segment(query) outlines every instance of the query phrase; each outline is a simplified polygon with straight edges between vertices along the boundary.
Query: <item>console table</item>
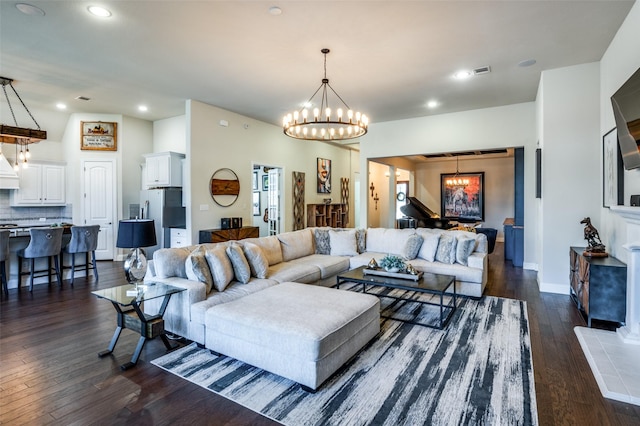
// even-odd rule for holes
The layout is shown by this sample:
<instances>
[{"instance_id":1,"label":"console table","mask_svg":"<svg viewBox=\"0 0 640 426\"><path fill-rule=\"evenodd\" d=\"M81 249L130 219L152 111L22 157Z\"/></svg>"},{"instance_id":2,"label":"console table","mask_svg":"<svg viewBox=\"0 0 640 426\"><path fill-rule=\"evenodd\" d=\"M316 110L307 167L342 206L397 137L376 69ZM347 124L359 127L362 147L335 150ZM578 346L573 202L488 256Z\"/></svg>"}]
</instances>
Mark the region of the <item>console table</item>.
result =
<instances>
[{"instance_id":1,"label":"console table","mask_svg":"<svg viewBox=\"0 0 640 426\"><path fill-rule=\"evenodd\" d=\"M627 268L624 263L611 256L602 258L583 256L585 247L570 247L570 296L577 306L587 317L588 326L591 327L591 319L597 319L624 324L626 315L626 290Z\"/></svg>"},{"instance_id":2,"label":"console table","mask_svg":"<svg viewBox=\"0 0 640 426\"><path fill-rule=\"evenodd\" d=\"M244 226L246 227L227 229L207 229L199 231L199 243L215 243L224 242L232 240L238 240L248 238L259 238L259 227L251 226Z\"/></svg>"}]
</instances>

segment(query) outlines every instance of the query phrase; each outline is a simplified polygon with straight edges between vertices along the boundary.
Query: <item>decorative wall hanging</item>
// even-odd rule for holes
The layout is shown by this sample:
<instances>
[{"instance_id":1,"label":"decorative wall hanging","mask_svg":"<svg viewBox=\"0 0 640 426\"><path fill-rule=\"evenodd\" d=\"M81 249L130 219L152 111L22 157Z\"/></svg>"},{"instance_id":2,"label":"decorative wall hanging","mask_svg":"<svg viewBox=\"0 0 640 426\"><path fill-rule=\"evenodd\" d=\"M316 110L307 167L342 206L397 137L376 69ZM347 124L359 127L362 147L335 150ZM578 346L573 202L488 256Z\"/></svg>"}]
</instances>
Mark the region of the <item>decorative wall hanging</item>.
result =
<instances>
[{"instance_id":1,"label":"decorative wall hanging","mask_svg":"<svg viewBox=\"0 0 640 426\"><path fill-rule=\"evenodd\" d=\"M87 121L89 122L82 121L81 124L81 150L92 150L113 151L117 151L117 123L115 122Z\"/></svg>"},{"instance_id":2,"label":"decorative wall hanging","mask_svg":"<svg viewBox=\"0 0 640 426\"><path fill-rule=\"evenodd\" d=\"M331 193L331 160L321 158L317 158L317 193Z\"/></svg>"},{"instance_id":3,"label":"decorative wall hanging","mask_svg":"<svg viewBox=\"0 0 640 426\"><path fill-rule=\"evenodd\" d=\"M346 223L344 223L344 226L348 225L350 207L349 206L349 178L341 178L341 202L344 206L344 213L346 213Z\"/></svg>"},{"instance_id":4,"label":"decorative wall hanging","mask_svg":"<svg viewBox=\"0 0 640 426\"><path fill-rule=\"evenodd\" d=\"M262 190L264 191L268 191L269 187L269 176L266 174L262 176Z\"/></svg>"},{"instance_id":5,"label":"decorative wall hanging","mask_svg":"<svg viewBox=\"0 0 640 426\"><path fill-rule=\"evenodd\" d=\"M293 182L293 231L305 228L304 220L305 214L305 172L292 172Z\"/></svg>"},{"instance_id":6,"label":"decorative wall hanging","mask_svg":"<svg viewBox=\"0 0 640 426\"><path fill-rule=\"evenodd\" d=\"M603 207L615 206L624 204L624 172L621 152L619 147L616 127L603 136Z\"/></svg>"},{"instance_id":7,"label":"decorative wall hanging","mask_svg":"<svg viewBox=\"0 0 640 426\"><path fill-rule=\"evenodd\" d=\"M240 183L238 177L234 171L228 168L221 168L214 172L210 180L210 193L214 202L220 206L225 207L231 206L238 198L240 191Z\"/></svg>"},{"instance_id":8,"label":"decorative wall hanging","mask_svg":"<svg viewBox=\"0 0 640 426\"><path fill-rule=\"evenodd\" d=\"M480 221L484 220L484 199L483 186L484 172L479 172L475 173L441 174L441 207L442 217L455 220L460 219L464 219ZM455 184L450 183L454 179L460 184Z\"/></svg>"}]
</instances>

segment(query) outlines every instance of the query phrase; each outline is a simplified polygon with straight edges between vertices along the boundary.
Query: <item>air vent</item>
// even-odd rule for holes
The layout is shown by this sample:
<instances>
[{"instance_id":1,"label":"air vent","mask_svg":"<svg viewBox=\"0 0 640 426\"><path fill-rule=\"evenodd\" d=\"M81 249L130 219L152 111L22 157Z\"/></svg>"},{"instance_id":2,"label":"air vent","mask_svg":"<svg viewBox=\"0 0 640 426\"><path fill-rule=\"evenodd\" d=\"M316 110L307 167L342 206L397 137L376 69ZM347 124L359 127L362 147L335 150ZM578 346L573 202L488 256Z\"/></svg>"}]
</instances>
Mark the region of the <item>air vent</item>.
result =
<instances>
[{"instance_id":1,"label":"air vent","mask_svg":"<svg viewBox=\"0 0 640 426\"><path fill-rule=\"evenodd\" d=\"M489 73L491 72L491 70L490 66L486 66L478 68L477 68L473 70L473 74L475 75L479 75Z\"/></svg>"},{"instance_id":2,"label":"air vent","mask_svg":"<svg viewBox=\"0 0 640 426\"><path fill-rule=\"evenodd\" d=\"M89 101L90 99L90 98L83 96L78 96L75 98L76 100Z\"/></svg>"}]
</instances>

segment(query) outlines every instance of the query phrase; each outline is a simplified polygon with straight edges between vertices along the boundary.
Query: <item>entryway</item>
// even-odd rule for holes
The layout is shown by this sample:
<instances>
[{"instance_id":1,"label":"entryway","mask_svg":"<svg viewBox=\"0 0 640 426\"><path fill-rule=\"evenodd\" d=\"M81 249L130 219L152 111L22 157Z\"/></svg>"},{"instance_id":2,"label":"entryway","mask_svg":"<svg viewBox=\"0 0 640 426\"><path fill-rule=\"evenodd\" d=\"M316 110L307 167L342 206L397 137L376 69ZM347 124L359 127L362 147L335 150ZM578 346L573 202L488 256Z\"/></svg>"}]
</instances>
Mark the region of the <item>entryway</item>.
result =
<instances>
[{"instance_id":1,"label":"entryway","mask_svg":"<svg viewBox=\"0 0 640 426\"><path fill-rule=\"evenodd\" d=\"M279 234L284 227L283 211L284 203L282 195L284 186L283 177L283 172L281 167L257 164L252 165L253 183L252 205L253 225L259 228L259 233L260 237Z\"/></svg>"}]
</instances>

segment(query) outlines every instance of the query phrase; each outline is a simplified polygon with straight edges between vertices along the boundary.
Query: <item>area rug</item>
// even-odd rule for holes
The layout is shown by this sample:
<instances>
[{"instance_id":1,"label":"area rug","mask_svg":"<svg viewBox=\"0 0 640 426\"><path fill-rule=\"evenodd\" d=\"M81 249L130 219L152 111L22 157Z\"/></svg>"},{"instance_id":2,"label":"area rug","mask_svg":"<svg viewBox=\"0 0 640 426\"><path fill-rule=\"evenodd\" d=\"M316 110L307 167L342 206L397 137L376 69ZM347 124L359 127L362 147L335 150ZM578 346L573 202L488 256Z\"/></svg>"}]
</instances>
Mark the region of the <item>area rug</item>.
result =
<instances>
[{"instance_id":1,"label":"area rug","mask_svg":"<svg viewBox=\"0 0 640 426\"><path fill-rule=\"evenodd\" d=\"M381 322L381 332L348 363L322 385L316 393L305 392L296 383L222 355L218 356L193 344L154 360L153 364L285 425L459 425L463 424L500 425L537 425L538 421L526 302L517 300L486 297L479 300L461 299L459 307L445 330L438 330L387 319ZM415 312L423 309L423 305L408 308Z\"/></svg>"}]
</instances>

